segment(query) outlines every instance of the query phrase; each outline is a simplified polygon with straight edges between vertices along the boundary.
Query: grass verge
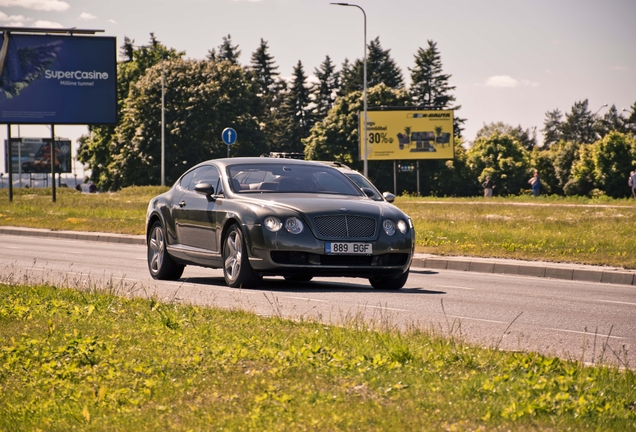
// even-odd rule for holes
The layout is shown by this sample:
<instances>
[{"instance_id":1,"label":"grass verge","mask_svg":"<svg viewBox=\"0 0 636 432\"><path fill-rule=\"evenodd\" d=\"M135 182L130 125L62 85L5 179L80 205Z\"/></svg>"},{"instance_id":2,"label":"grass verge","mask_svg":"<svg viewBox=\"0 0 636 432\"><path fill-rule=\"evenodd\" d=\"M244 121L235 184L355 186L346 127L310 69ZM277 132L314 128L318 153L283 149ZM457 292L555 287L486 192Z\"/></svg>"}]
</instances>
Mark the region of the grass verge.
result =
<instances>
[{"instance_id":1,"label":"grass verge","mask_svg":"<svg viewBox=\"0 0 636 432\"><path fill-rule=\"evenodd\" d=\"M614 200L604 197L594 199L549 197L522 197L475 199L399 197L394 203L412 217L417 235L416 252L449 255L504 258L602 265L636 269L636 255L634 248L636 237L633 222L636 218L636 205L633 200ZM6 189L0 190L0 225L65 230L94 231L144 235L145 212L150 199L168 188L162 187L130 187L116 193L82 194L74 190L62 189L58 191L56 204L52 202L49 189L17 189L13 204L9 203Z\"/></svg>"},{"instance_id":2,"label":"grass verge","mask_svg":"<svg viewBox=\"0 0 636 432\"><path fill-rule=\"evenodd\" d=\"M250 313L164 303L151 299L129 299L105 291L61 289L49 286L28 287L6 282L0 288L0 430L211 430L633 430L636 426L636 380L633 371L599 366L589 366L530 353L509 353L469 346L456 337L442 337L417 329L401 333L381 325L373 326L355 318L343 326L260 317Z\"/></svg>"}]
</instances>

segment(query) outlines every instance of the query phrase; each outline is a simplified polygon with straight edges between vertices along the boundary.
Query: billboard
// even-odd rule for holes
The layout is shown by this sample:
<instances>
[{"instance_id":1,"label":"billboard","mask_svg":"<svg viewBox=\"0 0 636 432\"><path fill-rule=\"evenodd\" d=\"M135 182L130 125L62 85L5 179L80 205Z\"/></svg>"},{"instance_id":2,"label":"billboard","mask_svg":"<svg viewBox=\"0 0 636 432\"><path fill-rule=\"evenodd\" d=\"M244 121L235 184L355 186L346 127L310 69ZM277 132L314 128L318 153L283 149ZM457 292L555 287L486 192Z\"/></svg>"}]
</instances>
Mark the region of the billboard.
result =
<instances>
[{"instance_id":1,"label":"billboard","mask_svg":"<svg viewBox=\"0 0 636 432\"><path fill-rule=\"evenodd\" d=\"M16 174L21 173L51 173L51 160L55 160L55 169L56 173L71 173L72 166L71 151L71 141L62 139L55 141L55 150L54 158L51 157L51 138L12 138L10 149L11 171ZM8 160L5 160L5 172L9 172ZM7 143L5 139L5 150Z\"/></svg>"},{"instance_id":2,"label":"billboard","mask_svg":"<svg viewBox=\"0 0 636 432\"><path fill-rule=\"evenodd\" d=\"M0 124L115 124L117 120L116 115L116 39L111 37L18 34L5 31L0 36Z\"/></svg>"},{"instance_id":3,"label":"billboard","mask_svg":"<svg viewBox=\"0 0 636 432\"><path fill-rule=\"evenodd\" d=\"M450 159L454 158L453 122L453 110L415 110L406 108L397 110L367 111L367 160L389 160ZM360 136L363 137L363 114L360 112ZM364 140L361 138L360 147L360 158L363 159Z\"/></svg>"}]
</instances>

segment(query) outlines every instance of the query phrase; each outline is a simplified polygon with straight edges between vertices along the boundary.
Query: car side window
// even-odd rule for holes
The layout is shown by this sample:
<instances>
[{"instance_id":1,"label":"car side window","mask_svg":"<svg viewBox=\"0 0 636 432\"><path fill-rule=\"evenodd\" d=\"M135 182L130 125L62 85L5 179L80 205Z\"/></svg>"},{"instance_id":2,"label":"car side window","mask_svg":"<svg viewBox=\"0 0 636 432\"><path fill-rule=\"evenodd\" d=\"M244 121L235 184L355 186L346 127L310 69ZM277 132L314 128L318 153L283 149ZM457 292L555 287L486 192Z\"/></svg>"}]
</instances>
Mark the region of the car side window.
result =
<instances>
[{"instance_id":1,"label":"car side window","mask_svg":"<svg viewBox=\"0 0 636 432\"><path fill-rule=\"evenodd\" d=\"M193 191L196 184L201 183L210 183L215 189L215 193L219 193L218 189L217 191L220 176L219 172L217 168L213 166L203 166L198 168L193 171L193 176L188 187L188 190Z\"/></svg>"},{"instance_id":2,"label":"car side window","mask_svg":"<svg viewBox=\"0 0 636 432\"><path fill-rule=\"evenodd\" d=\"M188 190L189 185L193 176L195 170L191 170L182 177L179 183L179 186L181 189Z\"/></svg>"}]
</instances>

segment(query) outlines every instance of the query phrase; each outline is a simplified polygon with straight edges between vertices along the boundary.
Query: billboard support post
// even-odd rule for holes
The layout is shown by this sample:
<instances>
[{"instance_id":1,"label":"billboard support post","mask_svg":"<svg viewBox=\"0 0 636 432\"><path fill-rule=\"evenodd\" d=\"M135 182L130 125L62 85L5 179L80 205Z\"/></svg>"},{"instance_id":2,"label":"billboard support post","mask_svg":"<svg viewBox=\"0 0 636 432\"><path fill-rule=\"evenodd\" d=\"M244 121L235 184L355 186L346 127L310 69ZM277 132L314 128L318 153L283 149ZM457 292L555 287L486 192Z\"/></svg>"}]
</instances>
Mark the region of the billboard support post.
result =
<instances>
[{"instance_id":1,"label":"billboard support post","mask_svg":"<svg viewBox=\"0 0 636 432\"><path fill-rule=\"evenodd\" d=\"M393 162L393 185L394 193L397 197L397 167L396 169L397 162L395 159Z\"/></svg>"},{"instance_id":2,"label":"billboard support post","mask_svg":"<svg viewBox=\"0 0 636 432\"><path fill-rule=\"evenodd\" d=\"M50 160L51 164L52 196L52 202L56 202L56 195L55 170L56 154L55 133L54 124L51 124L51 138L50 149L51 153Z\"/></svg>"},{"instance_id":3,"label":"billboard support post","mask_svg":"<svg viewBox=\"0 0 636 432\"><path fill-rule=\"evenodd\" d=\"M420 196L420 173L419 164L419 160L417 160L416 163L416 176L417 192L417 196Z\"/></svg>"},{"instance_id":4,"label":"billboard support post","mask_svg":"<svg viewBox=\"0 0 636 432\"><path fill-rule=\"evenodd\" d=\"M7 161L9 161L8 166L8 179L9 181L8 188L9 201L12 202L13 200L13 184L12 167L11 136L11 124L7 124L7 149L6 153Z\"/></svg>"}]
</instances>

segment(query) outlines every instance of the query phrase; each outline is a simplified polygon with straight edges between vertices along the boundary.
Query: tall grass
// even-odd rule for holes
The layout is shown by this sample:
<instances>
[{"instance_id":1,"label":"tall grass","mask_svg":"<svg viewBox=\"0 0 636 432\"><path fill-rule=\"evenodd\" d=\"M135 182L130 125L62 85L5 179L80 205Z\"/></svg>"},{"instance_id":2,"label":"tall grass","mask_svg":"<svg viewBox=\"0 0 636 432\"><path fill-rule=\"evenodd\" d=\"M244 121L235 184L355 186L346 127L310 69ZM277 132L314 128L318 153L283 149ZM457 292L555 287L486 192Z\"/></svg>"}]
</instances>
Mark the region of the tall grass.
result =
<instances>
[{"instance_id":1,"label":"tall grass","mask_svg":"<svg viewBox=\"0 0 636 432\"><path fill-rule=\"evenodd\" d=\"M469 346L456 337L443 338L415 328L402 334L387 326L373 327L355 318L341 326L261 317L250 313L163 303L153 298L128 299L96 290L72 290L43 286L29 287L4 283L0 287L0 430L465 430L633 430L636 426L636 381L632 371L600 366L591 367L533 353L508 353Z\"/></svg>"}]
</instances>

